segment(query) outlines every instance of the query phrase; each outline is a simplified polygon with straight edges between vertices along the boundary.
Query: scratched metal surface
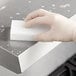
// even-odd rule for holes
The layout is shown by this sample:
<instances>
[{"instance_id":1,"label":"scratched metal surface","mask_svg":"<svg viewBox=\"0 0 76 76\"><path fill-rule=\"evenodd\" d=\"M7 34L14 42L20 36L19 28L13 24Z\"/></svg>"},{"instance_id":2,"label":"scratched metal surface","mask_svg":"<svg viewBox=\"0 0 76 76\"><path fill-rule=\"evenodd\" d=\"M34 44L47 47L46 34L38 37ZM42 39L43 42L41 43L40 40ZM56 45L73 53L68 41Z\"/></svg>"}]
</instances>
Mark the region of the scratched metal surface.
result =
<instances>
[{"instance_id":1,"label":"scratched metal surface","mask_svg":"<svg viewBox=\"0 0 76 76\"><path fill-rule=\"evenodd\" d=\"M15 19L20 20L18 19L23 20L25 18L28 13L34 10L41 8L45 9L49 11L53 11L54 12L59 13L67 17L70 17L76 13L76 1L74 0L2 0L2 1L0 0L0 46L6 49L12 53L13 51L13 54L19 54L23 52L23 51L36 43L37 42L26 42L28 41L23 42L19 41L20 42L14 41L10 41L9 38L9 34L11 22L11 20ZM0 67L0 75L3 76L31 76L29 75L33 76L35 75L38 76L42 76L42 74L40 73L36 74L38 75L34 74L34 72L33 67L35 67L36 68L36 66L33 65L31 69L29 68L27 71L20 75L15 74L2 67ZM39 72L39 70L38 66L36 70L35 68L35 70ZM47 57L45 57L45 61L46 60L48 61ZM38 61L39 65L41 65L43 64L39 64L41 63L39 62ZM29 74L32 72L33 74ZM50 59L50 54L49 57Z\"/></svg>"}]
</instances>

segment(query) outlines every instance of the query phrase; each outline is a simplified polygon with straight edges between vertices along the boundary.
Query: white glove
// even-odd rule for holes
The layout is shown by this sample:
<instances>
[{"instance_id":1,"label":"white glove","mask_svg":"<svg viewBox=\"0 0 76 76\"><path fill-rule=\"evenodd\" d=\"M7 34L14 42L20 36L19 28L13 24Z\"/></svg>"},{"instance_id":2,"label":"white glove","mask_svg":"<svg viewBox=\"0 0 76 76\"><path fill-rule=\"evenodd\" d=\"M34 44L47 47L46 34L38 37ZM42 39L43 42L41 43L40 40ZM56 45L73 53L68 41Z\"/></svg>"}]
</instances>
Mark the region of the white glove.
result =
<instances>
[{"instance_id":1,"label":"white glove","mask_svg":"<svg viewBox=\"0 0 76 76\"><path fill-rule=\"evenodd\" d=\"M76 23L73 21L59 14L53 13L42 9L38 9L40 10L37 10L33 12L26 16L28 17L25 18L26 24L27 26L25 27L31 27L36 24L42 24L50 26L50 30L48 30L48 32L40 34L36 36L36 40L41 41L75 41L76 39L76 32L75 34L76 27Z\"/></svg>"}]
</instances>

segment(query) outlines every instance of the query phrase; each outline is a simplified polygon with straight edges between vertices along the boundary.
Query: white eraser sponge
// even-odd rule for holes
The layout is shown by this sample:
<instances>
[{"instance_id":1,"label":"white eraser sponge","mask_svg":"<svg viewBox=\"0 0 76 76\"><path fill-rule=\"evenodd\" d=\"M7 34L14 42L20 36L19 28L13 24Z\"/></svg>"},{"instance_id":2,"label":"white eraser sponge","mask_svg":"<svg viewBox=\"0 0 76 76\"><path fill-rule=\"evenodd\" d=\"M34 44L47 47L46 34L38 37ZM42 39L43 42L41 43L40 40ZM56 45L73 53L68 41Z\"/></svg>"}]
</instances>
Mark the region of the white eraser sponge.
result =
<instances>
[{"instance_id":1,"label":"white eraser sponge","mask_svg":"<svg viewBox=\"0 0 76 76\"><path fill-rule=\"evenodd\" d=\"M37 35L46 31L47 31L47 29L33 28L27 28L25 27L26 23L24 21L20 20L12 20L10 32L10 40L21 40L32 41L36 41L35 36L36 38L36 34Z\"/></svg>"}]
</instances>

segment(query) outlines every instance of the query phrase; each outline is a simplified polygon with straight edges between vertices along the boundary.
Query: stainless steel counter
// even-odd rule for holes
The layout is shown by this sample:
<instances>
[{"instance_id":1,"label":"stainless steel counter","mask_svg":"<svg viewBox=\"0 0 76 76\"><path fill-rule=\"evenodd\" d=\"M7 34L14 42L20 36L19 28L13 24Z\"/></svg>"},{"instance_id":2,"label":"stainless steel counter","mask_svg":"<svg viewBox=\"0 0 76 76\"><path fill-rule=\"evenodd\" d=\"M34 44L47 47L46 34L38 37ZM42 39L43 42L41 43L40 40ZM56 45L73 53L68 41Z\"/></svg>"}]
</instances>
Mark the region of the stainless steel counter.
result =
<instances>
[{"instance_id":1,"label":"stainless steel counter","mask_svg":"<svg viewBox=\"0 0 76 76\"><path fill-rule=\"evenodd\" d=\"M17 55L21 53L26 49L30 47L36 43L37 42L30 42L24 41L26 42L18 41L10 41L9 38L9 32L11 24L11 20L16 20L14 19L20 20L18 19L23 20L25 18L28 13L34 10L41 8L45 9L49 11L53 11L54 12L59 13L67 17L70 17L76 13L76 9L75 6L76 8L75 0L57 0L59 1L55 0L2 0L0 3L1 4L0 7L0 47L4 47L6 49L10 52L13 52L14 55ZM2 76L6 76L4 75L9 76L44 76L50 73L50 69L51 69L50 65L51 61L50 62L51 57L52 57L50 53L48 54L39 60L29 68L23 73L19 75L16 74L6 69L1 66L0 67L0 75ZM74 44L76 43L62 43L59 49L57 50L70 50L75 50L76 45ZM72 47L71 49L68 48L71 47ZM66 47L67 45L68 49ZM10 45L11 44L13 45ZM73 48L75 48L73 49L72 48Z\"/></svg>"}]
</instances>

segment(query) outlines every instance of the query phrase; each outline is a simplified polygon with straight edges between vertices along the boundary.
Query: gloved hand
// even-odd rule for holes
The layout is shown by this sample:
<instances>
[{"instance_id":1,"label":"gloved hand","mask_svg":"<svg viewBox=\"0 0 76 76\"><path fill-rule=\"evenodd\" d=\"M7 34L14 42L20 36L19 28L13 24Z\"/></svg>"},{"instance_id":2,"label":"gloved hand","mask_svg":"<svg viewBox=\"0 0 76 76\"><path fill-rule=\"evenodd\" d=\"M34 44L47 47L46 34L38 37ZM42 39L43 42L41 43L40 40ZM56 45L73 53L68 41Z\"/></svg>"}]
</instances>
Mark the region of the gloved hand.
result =
<instances>
[{"instance_id":1,"label":"gloved hand","mask_svg":"<svg viewBox=\"0 0 76 76\"><path fill-rule=\"evenodd\" d=\"M76 23L70 19L67 18L59 14L50 12L42 9L38 9L40 10L37 10L33 12L28 15L27 16L25 19L26 23L26 27L31 27L36 24L42 24L50 26L50 30L49 30L45 33L40 34L36 36L36 40L41 41L72 41L76 40L76 32L75 34L76 27Z\"/></svg>"}]
</instances>

